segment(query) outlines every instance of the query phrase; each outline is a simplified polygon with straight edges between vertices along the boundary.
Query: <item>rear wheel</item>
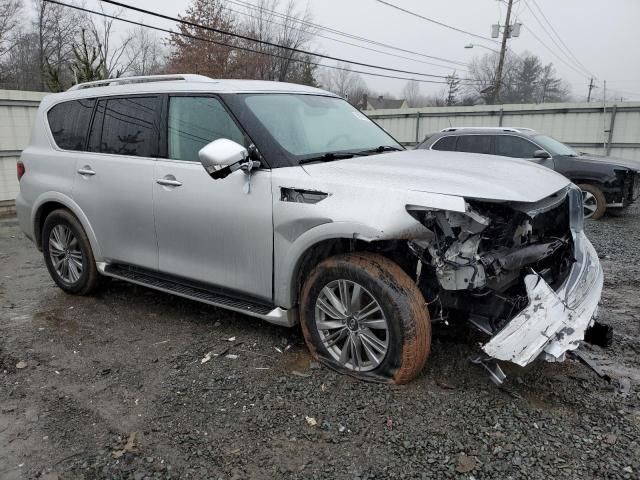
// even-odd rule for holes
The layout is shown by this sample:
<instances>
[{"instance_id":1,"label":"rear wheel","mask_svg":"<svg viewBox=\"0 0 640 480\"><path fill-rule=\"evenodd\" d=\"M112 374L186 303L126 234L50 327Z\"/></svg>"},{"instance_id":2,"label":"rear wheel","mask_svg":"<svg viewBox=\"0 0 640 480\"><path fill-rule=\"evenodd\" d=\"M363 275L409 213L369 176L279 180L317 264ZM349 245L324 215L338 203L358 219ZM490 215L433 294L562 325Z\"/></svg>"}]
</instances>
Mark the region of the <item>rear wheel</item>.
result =
<instances>
[{"instance_id":1,"label":"rear wheel","mask_svg":"<svg viewBox=\"0 0 640 480\"><path fill-rule=\"evenodd\" d=\"M596 220L601 218L604 214L606 210L606 199L602 191L597 187L591 184L579 184L578 186L582 191L583 198L584 216L585 219L589 219Z\"/></svg>"},{"instance_id":2,"label":"rear wheel","mask_svg":"<svg viewBox=\"0 0 640 480\"><path fill-rule=\"evenodd\" d=\"M305 283L301 297L301 323L306 342L313 354L337 370L367 380L406 383L418 375L423 368L430 351L431 327L427 308L423 296L411 278L395 263L380 255L366 252L341 255L324 260L314 269Z\"/></svg>"},{"instance_id":3,"label":"rear wheel","mask_svg":"<svg viewBox=\"0 0 640 480\"><path fill-rule=\"evenodd\" d=\"M69 293L85 295L94 290L98 284L99 276L88 238L80 223L73 214L66 210L60 209L50 213L45 220L42 233L42 247L46 265L52 278L60 288Z\"/></svg>"}]
</instances>

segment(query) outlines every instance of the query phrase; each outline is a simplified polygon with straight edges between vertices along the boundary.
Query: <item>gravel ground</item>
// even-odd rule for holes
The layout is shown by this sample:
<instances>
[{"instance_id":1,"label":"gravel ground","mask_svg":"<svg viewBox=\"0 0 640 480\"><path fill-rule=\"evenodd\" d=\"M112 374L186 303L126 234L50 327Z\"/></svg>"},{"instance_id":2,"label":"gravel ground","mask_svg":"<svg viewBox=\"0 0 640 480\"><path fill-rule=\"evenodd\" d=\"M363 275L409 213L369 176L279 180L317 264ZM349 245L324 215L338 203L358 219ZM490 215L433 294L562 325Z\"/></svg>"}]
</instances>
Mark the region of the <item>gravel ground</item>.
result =
<instances>
[{"instance_id":1,"label":"gravel ground","mask_svg":"<svg viewBox=\"0 0 640 480\"><path fill-rule=\"evenodd\" d=\"M362 383L312 363L299 331L275 327L253 319L115 281L93 298L64 295L50 280L39 252L21 234L14 219L0 221L0 479L168 478L257 479L522 478L640 478L640 263L640 208L621 215L588 224L587 230L602 259L606 275L601 320L615 327L615 345L608 350L587 346L582 348L614 378L609 384L580 363L569 360L561 364L537 363L524 369L503 365L509 379L501 389L493 385L486 374L467 360L475 348L473 335L455 339L448 335L436 336L428 365L417 381L402 387ZM213 352L210 361L202 362L208 352Z\"/></svg>"}]
</instances>

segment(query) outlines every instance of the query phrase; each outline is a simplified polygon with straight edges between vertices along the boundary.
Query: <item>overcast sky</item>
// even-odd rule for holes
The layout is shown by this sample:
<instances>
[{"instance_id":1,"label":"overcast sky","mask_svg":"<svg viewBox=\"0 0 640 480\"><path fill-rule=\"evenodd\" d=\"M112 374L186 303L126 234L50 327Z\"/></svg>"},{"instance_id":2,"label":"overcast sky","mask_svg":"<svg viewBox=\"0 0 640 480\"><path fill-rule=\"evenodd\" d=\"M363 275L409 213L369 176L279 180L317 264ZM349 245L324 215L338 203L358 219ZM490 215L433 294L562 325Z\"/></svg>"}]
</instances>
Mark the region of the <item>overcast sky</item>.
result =
<instances>
[{"instance_id":1,"label":"overcast sky","mask_svg":"<svg viewBox=\"0 0 640 480\"><path fill-rule=\"evenodd\" d=\"M570 84L574 96L586 98L589 75L564 56L540 25L529 8L533 10L549 33L553 33L536 7L540 7L545 16L580 63L597 78L597 87L592 96L602 99L603 81L607 81L607 97L640 100L640 0L515 0L514 9L515 18L524 25L520 37L509 41L510 47L517 53L528 51L538 55L545 63L553 62L560 76ZM489 48L500 48L497 44L438 26L389 7L375 0L295 0L301 10L309 6L316 23L417 52L467 63L475 56L488 51L483 48L464 49L467 43L482 44ZM504 20L506 13L506 0L387 0L401 7L478 35L489 37L491 25ZM319 51L327 54L390 67L447 76L454 68L442 68L377 53L319 38L316 43ZM129 0L129 4L175 16L184 12L190 0ZM365 80L372 89L399 95L405 82L366 76ZM421 91L427 95L443 86L422 84ZM148 18L144 22L165 27L172 24L158 19ZM140 21L141 14L134 12L125 12L124 17ZM92 8L98 5L98 0L87 0L85 6ZM535 35L547 45L548 50L537 40ZM287 0L281 0L281 7Z\"/></svg>"}]
</instances>

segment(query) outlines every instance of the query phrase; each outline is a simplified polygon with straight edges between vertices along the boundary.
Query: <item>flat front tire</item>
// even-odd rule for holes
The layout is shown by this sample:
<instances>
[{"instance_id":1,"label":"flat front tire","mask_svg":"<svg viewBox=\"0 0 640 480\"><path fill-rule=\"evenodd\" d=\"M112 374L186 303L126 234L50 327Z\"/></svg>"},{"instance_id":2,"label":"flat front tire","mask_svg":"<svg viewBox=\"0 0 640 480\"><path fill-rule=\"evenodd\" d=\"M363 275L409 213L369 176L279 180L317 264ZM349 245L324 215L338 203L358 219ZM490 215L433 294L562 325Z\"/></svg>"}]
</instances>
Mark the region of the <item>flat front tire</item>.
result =
<instances>
[{"instance_id":1,"label":"flat front tire","mask_svg":"<svg viewBox=\"0 0 640 480\"><path fill-rule=\"evenodd\" d=\"M431 326L428 312L423 296L413 281L397 264L378 254L363 252L339 255L325 260L315 267L304 284L301 296L301 323L306 343L314 356L335 369L364 380L393 382L399 384L406 383L414 378L422 371L430 351L431 337Z\"/></svg>"},{"instance_id":2,"label":"flat front tire","mask_svg":"<svg viewBox=\"0 0 640 480\"><path fill-rule=\"evenodd\" d=\"M87 235L76 217L69 210L59 209L50 213L45 220L42 232L42 248L46 265L51 277L60 288L69 294L86 295L95 289L99 281L99 274L96 267L95 261Z\"/></svg>"}]
</instances>

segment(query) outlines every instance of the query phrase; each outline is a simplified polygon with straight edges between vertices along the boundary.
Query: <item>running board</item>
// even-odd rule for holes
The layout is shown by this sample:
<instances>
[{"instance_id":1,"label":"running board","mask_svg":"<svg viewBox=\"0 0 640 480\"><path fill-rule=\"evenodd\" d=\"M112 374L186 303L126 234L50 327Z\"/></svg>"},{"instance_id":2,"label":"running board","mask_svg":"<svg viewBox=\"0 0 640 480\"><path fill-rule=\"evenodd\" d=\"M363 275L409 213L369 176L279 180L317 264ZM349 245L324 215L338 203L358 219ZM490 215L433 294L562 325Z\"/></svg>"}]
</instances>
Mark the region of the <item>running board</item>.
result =
<instances>
[{"instance_id":1,"label":"running board","mask_svg":"<svg viewBox=\"0 0 640 480\"><path fill-rule=\"evenodd\" d=\"M264 304L236 298L201 287L183 284L163 276L155 275L136 269L123 266L98 263L98 270L104 275L171 294L214 306L230 310L259 318L276 325L290 327L294 326L297 322L293 311Z\"/></svg>"}]
</instances>

